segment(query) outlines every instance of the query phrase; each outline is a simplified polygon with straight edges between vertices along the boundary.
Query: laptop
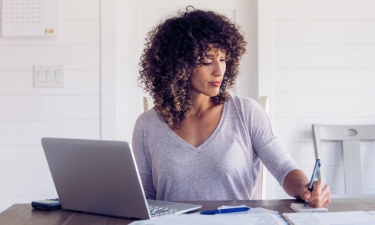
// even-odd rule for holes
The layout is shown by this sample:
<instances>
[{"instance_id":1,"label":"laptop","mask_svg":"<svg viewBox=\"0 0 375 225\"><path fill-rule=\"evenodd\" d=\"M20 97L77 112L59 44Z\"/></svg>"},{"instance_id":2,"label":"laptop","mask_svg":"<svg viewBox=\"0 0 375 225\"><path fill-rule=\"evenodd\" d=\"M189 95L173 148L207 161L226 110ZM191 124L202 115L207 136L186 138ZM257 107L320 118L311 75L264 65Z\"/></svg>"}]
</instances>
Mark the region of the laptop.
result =
<instances>
[{"instance_id":1,"label":"laptop","mask_svg":"<svg viewBox=\"0 0 375 225\"><path fill-rule=\"evenodd\" d=\"M41 142L43 147L61 205L62 209L120 217L143 219L152 219L168 215L179 214L201 208L201 205L170 202L145 199L145 195L135 160L131 147L127 142L121 141L88 140L78 139L48 138L42 138Z\"/></svg>"}]
</instances>

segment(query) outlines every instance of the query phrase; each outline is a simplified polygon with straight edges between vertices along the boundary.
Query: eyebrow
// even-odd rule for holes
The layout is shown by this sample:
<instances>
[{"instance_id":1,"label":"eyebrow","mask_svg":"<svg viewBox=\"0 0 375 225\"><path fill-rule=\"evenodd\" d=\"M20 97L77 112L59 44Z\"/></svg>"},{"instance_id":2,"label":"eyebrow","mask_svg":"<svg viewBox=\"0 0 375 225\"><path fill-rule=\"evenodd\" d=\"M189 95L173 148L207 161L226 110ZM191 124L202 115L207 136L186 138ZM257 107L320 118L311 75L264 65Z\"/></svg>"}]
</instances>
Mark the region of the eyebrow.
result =
<instances>
[{"instance_id":1,"label":"eyebrow","mask_svg":"<svg viewBox=\"0 0 375 225\"><path fill-rule=\"evenodd\" d=\"M214 58L216 56L213 54L206 54L204 55L208 58Z\"/></svg>"},{"instance_id":2,"label":"eyebrow","mask_svg":"<svg viewBox=\"0 0 375 225\"><path fill-rule=\"evenodd\" d=\"M213 58L217 56L218 57L224 56L225 58L225 54L223 53L220 54L220 53L216 55L214 54L206 54L204 55L208 58Z\"/></svg>"}]
</instances>

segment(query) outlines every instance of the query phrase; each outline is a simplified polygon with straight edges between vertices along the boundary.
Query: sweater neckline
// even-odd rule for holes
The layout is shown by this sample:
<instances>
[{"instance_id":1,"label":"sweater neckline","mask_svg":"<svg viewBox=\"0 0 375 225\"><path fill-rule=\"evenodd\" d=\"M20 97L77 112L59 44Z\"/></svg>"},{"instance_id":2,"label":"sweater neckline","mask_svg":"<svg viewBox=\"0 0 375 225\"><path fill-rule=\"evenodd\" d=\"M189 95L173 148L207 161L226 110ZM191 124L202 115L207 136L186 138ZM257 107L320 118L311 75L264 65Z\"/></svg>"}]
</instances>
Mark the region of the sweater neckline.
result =
<instances>
[{"instance_id":1,"label":"sweater neckline","mask_svg":"<svg viewBox=\"0 0 375 225\"><path fill-rule=\"evenodd\" d=\"M220 130L222 126L224 120L227 113L227 105L230 100L224 102L223 110L218 124L214 131L213 132L203 143L196 147L190 144L183 139L179 136L165 123L164 124L166 128L177 141L184 146L196 151L202 149L206 146L214 139L216 135Z\"/></svg>"}]
</instances>

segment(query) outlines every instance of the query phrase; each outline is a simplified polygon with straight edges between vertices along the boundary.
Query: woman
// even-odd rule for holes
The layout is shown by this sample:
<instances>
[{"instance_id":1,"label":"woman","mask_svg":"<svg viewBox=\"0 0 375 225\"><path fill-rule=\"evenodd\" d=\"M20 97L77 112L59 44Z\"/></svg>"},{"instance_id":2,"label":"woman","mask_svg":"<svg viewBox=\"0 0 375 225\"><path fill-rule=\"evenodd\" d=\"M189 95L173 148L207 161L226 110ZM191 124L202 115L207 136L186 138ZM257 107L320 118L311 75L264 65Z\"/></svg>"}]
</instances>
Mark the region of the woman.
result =
<instances>
[{"instance_id":1,"label":"woman","mask_svg":"<svg viewBox=\"0 0 375 225\"><path fill-rule=\"evenodd\" d=\"M309 182L307 178L291 158L282 141L273 131L266 114L256 101L229 95L228 89L232 87L238 74L240 59L245 52L246 42L235 24L226 17L211 11L189 10L175 17L169 18L150 32L141 59L140 81L154 99L155 107L141 115L136 123L133 135L133 148L145 192L149 199L177 201L210 200L244 200L252 198L259 175L260 159L289 195L309 201L314 208L328 205L330 201L330 192L328 186L320 182L315 182L313 193L307 190Z\"/></svg>"}]
</instances>

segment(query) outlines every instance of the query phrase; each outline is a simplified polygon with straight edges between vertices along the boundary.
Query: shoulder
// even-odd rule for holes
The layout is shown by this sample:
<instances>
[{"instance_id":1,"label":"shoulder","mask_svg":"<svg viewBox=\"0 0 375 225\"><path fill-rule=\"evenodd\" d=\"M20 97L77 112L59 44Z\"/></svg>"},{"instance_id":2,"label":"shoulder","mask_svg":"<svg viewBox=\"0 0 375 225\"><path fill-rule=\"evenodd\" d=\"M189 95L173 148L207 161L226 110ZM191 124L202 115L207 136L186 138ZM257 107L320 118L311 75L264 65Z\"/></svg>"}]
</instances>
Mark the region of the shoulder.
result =
<instances>
[{"instance_id":1,"label":"shoulder","mask_svg":"<svg viewBox=\"0 0 375 225\"><path fill-rule=\"evenodd\" d=\"M141 114L138 118L135 124L135 129L136 131L142 129L146 128L146 129L154 126L161 123L162 122L156 111L153 109L151 109Z\"/></svg>"},{"instance_id":2,"label":"shoulder","mask_svg":"<svg viewBox=\"0 0 375 225\"><path fill-rule=\"evenodd\" d=\"M269 119L267 114L261 105L255 100L250 98L235 96L231 95L231 96L228 103L229 113L236 115L241 119L246 126L250 126L252 127L258 125L264 126L268 124L269 124Z\"/></svg>"},{"instance_id":3,"label":"shoulder","mask_svg":"<svg viewBox=\"0 0 375 225\"><path fill-rule=\"evenodd\" d=\"M229 105L237 109L236 110L240 113L254 113L259 112L263 113L264 110L263 109L257 101L253 99L245 97L242 97L231 95L229 101Z\"/></svg>"}]
</instances>

